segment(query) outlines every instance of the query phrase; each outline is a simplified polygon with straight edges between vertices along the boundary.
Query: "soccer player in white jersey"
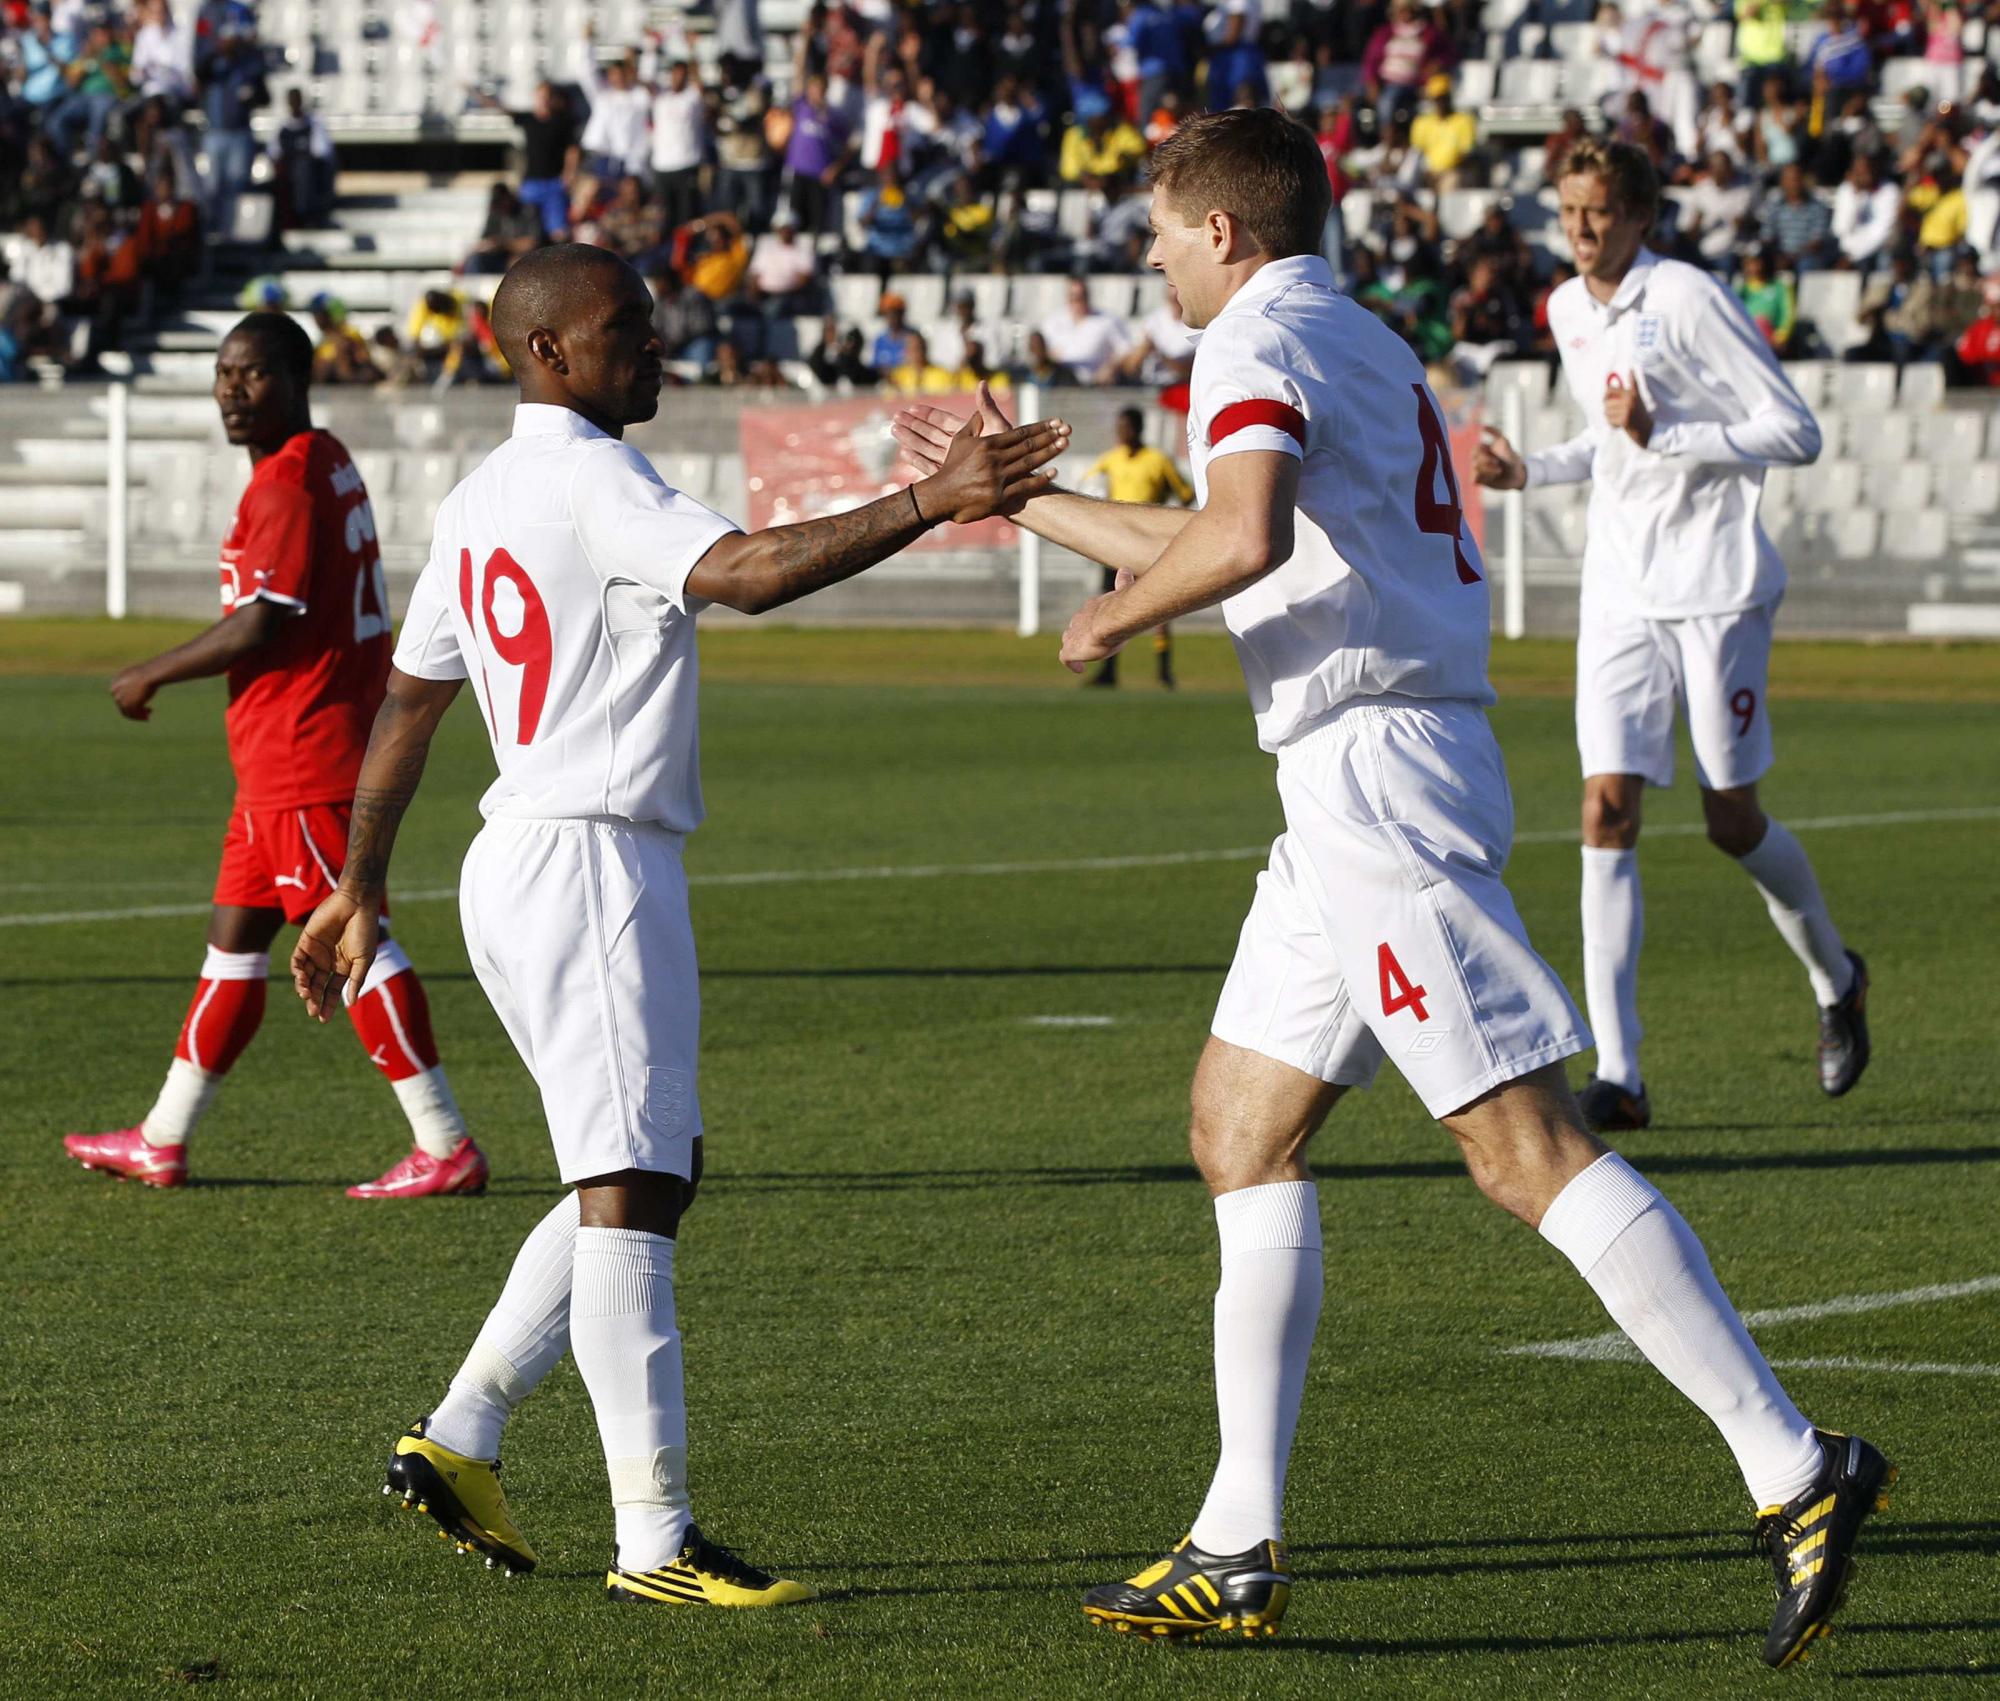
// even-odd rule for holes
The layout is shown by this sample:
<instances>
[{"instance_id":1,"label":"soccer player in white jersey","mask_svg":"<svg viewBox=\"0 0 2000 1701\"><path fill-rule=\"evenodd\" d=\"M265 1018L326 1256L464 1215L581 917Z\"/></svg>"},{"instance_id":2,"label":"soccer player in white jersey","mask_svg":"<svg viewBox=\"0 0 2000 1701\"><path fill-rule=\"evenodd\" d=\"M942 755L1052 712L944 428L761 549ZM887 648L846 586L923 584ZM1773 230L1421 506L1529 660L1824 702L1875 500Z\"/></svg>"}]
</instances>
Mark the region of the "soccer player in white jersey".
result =
<instances>
[{"instance_id":1,"label":"soccer player in white jersey","mask_svg":"<svg viewBox=\"0 0 2000 1701\"><path fill-rule=\"evenodd\" d=\"M606 1587L619 1600L761 1607L807 1598L806 1588L759 1572L701 1534L689 1517L681 1353L674 1307L674 1239L703 1167L696 1057L699 992L680 847L704 815L697 763L695 613L712 602L757 614L859 573L946 519L977 520L1027 489L1068 437L1060 422L993 439L968 426L937 475L848 513L750 535L666 485L621 433L657 412L664 353L640 276L607 250L563 245L529 254L501 282L491 317L523 395L512 435L441 504L430 557L412 597L356 790L348 859L337 888L309 921L291 966L310 1012L324 1021L337 986L358 990L376 953L389 852L441 716L469 680L499 766L461 876L461 914L474 970L538 1086L567 1193L527 1238L497 1304L443 1401L395 1444L386 1489L431 1515L458 1545L518 1572L536 1562L500 1491L497 1451L505 1418L569 1348L589 1390L607 1460L618 1541Z\"/></svg>"},{"instance_id":2,"label":"soccer player in white jersey","mask_svg":"<svg viewBox=\"0 0 2000 1701\"><path fill-rule=\"evenodd\" d=\"M1513 829L1509 785L1486 717L1489 596L1480 554L1463 526L1445 426L1416 356L1371 313L1340 294L1318 249L1330 197L1313 137L1275 111L1236 110L1188 119L1152 156L1152 264L1166 273L1199 335L1188 444L1201 506L1186 512L1043 492L1019 506L1020 524L1120 571L1121 587L1088 601L1064 634L1062 660L1079 671L1150 628L1219 602L1247 677L1261 745L1275 754L1286 825L1262 874L1193 1084L1192 1153L1214 1197L1223 1266L1213 1315L1221 1458L1189 1538L1131 1579L1092 1590L1083 1610L1098 1623L1150 1636L1272 1633L1292 1586L1281 1531L1282 1490L1324 1285L1320 1217L1305 1146L1347 1088L1368 1085L1386 1055L1459 1143L1478 1186L1566 1255L1645 1356L1716 1424L1743 1471L1780 1586L1765 1658L1785 1664L1827 1625L1859 1526L1891 1472L1868 1443L1818 1431L1795 1409L1723 1293L1699 1241L1665 1197L1584 1128L1559 1061L1588 1042L1564 987L1533 950L1501 876ZM921 470L949 449L950 416L920 407L898 416L898 437ZM989 429L1006 424L982 395Z\"/></svg>"},{"instance_id":3,"label":"soccer player in white jersey","mask_svg":"<svg viewBox=\"0 0 2000 1701\"><path fill-rule=\"evenodd\" d=\"M1688 719L1708 837L1752 876L1780 933L1805 966L1819 1010L1818 1075L1822 1091L1836 1098L1853 1088L1869 1061L1866 964L1842 942L1800 842L1760 808L1756 784L1774 760L1767 690L1773 619L1785 585L1784 564L1756 518L1765 468L1811 463L1821 447L1818 426L1738 301L1717 277L1642 246L1657 211L1658 181L1642 149L1588 139L1565 157L1559 211L1579 272L1550 298L1550 320L1569 387L1589 423L1573 440L1521 457L1499 432L1487 432L1473 469L1481 484L1512 489L1592 479L1578 643L1577 726L1584 776L1582 905L1586 1001L1599 1055L1580 1104L1599 1131L1645 1128L1652 1113L1640 1070L1637 971L1644 920L1636 855L1645 785L1672 783L1676 700Z\"/></svg>"}]
</instances>

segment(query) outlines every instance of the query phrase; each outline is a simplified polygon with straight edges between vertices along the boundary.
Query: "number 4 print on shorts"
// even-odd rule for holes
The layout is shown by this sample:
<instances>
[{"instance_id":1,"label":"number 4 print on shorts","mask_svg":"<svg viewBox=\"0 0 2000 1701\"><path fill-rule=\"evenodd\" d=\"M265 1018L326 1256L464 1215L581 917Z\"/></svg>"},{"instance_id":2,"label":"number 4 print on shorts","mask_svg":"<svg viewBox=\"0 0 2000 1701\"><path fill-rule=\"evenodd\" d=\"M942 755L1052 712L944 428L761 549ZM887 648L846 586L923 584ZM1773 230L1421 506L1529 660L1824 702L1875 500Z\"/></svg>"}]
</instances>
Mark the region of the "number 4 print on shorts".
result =
<instances>
[{"instance_id":1,"label":"number 4 print on shorts","mask_svg":"<svg viewBox=\"0 0 2000 1701\"><path fill-rule=\"evenodd\" d=\"M1480 583L1482 578L1466 556L1462 540L1463 508L1452 459L1448 432L1434 400L1423 383L1412 384L1417 404L1417 423L1424 450L1415 493L1415 514L1419 529L1426 533L1451 537L1459 582L1466 585ZM1441 482L1445 499L1440 500L1436 491Z\"/></svg>"},{"instance_id":2,"label":"number 4 print on shorts","mask_svg":"<svg viewBox=\"0 0 2000 1701\"><path fill-rule=\"evenodd\" d=\"M499 724L485 658L488 644L498 661L521 670L514 742L524 746L533 742L546 698L552 667L552 635L545 604L529 576L504 548L494 550L479 573L477 586L471 552L461 548L459 580L460 603L478 651L490 725L498 739ZM520 605L519 624L513 632L504 632L496 615L496 598L502 584L511 588Z\"/></svg>"},{"instance_id":3,"label":"number 4 print on shorts","mask_svg":"<svg viewBox=\"0 0 2000 1701\"><path fill-rule=\"evenodd\" d=\"M1378 970L1382 1014L1387 1017L1407 1008L1413 1011L1419 1022L1428 1022L1429 1014L1424 1001L1428 991L1423 985L1412 983L1388 943L1384 941L1378 945Z\"/></svg>"}]
</instances>

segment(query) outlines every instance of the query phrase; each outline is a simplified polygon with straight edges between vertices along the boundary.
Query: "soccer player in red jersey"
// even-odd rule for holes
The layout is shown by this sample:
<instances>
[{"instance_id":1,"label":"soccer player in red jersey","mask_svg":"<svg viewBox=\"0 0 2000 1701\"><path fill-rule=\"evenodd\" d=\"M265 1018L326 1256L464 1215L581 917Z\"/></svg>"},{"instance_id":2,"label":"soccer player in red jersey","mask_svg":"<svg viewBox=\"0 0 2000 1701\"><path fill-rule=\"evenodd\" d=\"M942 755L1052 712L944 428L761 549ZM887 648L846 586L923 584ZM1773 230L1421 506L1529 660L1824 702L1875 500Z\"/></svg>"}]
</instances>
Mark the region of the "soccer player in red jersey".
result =
<instances>
[{"instance_id":1,"label":"soccer player in red jersey","mask_svg":"<svg viewBox=\"0 0 2000 1701\"><path fill-rule=\"evenodd\" d=\"M86 1166L166 1188L185 1184L187 1138L264 1016L269 949L284 924L303 922L335 887L345 856L355 780L389 672L391 623L373 516L359 472L336 437L312 427L308 395L313 349L307 334L283 313L259 312L240 320L218 349L214 393L229 442L246 447L253 471L221 553L222 619L191 641L121 671L109 687L121 714L143 722L160 686L226 673L230 685L226 732L238 787L224 840L205 961L164 1086L141 1125L109 1133L65 1136L66 1150ZM348 1013L362 1045L392 1085L412 1127L416 1146L382 1177L347 1190L353 1198L397 1198L484 1191L489 1166L467 1132L437 1054L424 988L399 945L388 941Z\"/></svg>"}]
</instances>

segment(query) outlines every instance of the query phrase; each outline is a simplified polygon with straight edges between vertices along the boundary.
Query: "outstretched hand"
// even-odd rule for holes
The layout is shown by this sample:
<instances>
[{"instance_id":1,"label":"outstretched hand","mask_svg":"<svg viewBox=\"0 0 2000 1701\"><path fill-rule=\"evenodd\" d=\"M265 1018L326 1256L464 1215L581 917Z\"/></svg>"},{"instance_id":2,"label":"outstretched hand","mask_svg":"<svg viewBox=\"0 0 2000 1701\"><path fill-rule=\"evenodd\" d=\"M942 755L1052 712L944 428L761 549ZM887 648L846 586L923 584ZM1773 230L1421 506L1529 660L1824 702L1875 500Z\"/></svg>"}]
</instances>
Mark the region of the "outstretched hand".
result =
<instances>
[{"instance_id":1,"label":"outstretched hand","mask_svg":"<svg viewBox=\"0 0 2000 1701\"><path fill-rule=\"evenodd\" d=\"M904 456L919 477L930 477L942 467L953 440L970 421L945 409L918 403L899 412L892 424L892 434L904 452ZM974 407L969 420L978 422L980 433L999 434L1015 428L996 400L984 379L974 391Z\"/></svg>"},{"instance_id":2,"label":"outstretched hand","mask_svg":"<svg viewBox=\"0 0 2000 1701\"><path fill-rule=\"evenodd\" d=\"M380 937L379 904L366 903L337 888L320 904L306 924L289 962L296 989L310 1016L324 1024L336 1008L336 989L342 989L345 1003L351 1004L360 995L376 955Z\"/></svg>"},{"instance_id":3,"label":"outstretched hand","mask_svg":"<svg viewBox=\"0 0 2000 1701\"><path fill-rule=\"evenodd\" d=\"M1476 482L1485 487L1503 490L1524 489L1526 484L1526 467L1520 456L1503 433L1491 426L1482 431L1473 455L1472 470Z\"/></svg>"},{"instance_id":4,"label":"outstretched hand","mask_svg":"<svg viewBox=\"0 0 2000 1701\"><path fill-rule=\"evenodd\" d=\"M1030 497L1047 488L1053 475L1043 469L1067 449L1071 431L1061 419L1009 428L993 409L1002 429L989 428L983 410L977 408L962 424L954 420L936 465L916 489L919 508L928 519L946 518L964 525L999 514L1018 511Z\"/></svg>"}]
</instances>

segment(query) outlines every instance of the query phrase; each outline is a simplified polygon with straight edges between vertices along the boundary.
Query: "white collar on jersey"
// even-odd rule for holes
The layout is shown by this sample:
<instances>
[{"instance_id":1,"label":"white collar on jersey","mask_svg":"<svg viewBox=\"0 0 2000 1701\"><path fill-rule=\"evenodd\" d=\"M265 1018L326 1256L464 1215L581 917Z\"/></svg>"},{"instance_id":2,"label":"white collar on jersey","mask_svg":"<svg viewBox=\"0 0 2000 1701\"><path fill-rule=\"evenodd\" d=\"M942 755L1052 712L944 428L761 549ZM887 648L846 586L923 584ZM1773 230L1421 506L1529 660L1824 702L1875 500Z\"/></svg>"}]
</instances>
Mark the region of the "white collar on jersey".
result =
<instances>
[{"instance_id":1,"label":"white collar on jersey","mask_svg":"<svg viewBox=\"0 0 2000 1701\"><path fill-rule=\"evenodd\" d=\"M1599 311L1607 316L1615 316L1629 310L1637 304L1644 291L1651 272L1660 257L1654 251L1642 246L1628 269L1609 303L1599 303L1594 296L1588 297Z\"/></svg>"},{"instance_id":2,"label":"white collar on jersey","mask_svg":"<svg viewBox=\"0 0 2000 1701\"><path fill-rule=\"evenodd\" d=\"M543 435L589 438L607 436L600 429L577 413L565 407L549 404L518 403L516 407L511 435L515 437Z\"/></svg>"},{"instance_id":3,"label":"white collar on jersey","mask_svg":"<svg viewBox=\"0 0 2000 1701\"><path fill-rule=\"evenodd\" d=\"M1271 296L1290 286L1305 285L1333 291L1336 287L1330 265L1321 255L1293 256L1269 262L1257 270L1230 298L1217 317L1241 311L1254 311Z\"/></svg>"}]
</instances>

